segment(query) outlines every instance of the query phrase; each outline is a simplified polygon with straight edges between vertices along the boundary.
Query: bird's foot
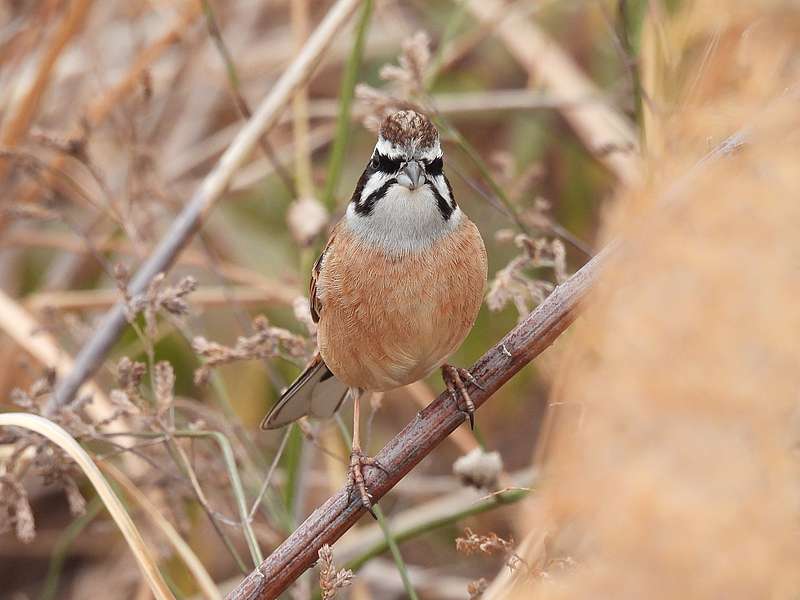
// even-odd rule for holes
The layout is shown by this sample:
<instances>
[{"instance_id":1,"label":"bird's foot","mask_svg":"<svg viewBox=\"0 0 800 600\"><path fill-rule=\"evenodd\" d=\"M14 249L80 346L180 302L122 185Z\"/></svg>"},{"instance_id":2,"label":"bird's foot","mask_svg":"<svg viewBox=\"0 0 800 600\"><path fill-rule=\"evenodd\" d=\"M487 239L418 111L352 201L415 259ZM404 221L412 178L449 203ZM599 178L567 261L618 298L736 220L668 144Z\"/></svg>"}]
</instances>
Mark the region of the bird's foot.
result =
<instances>
[{"instance_id":1,"label":"bird's foot","mask_svg":"<svg viewBox=\"0 0 800 600\"><path fill-rule=\"evenodd\" d=\"M471 429L474 429L474 415L476 407L467 390L465 380L479 389L484 389L470 372L466 369L446 364L442 366L442 376L448 391L458 404L459 409L464 412L469 420Z\"/></svg>"},{"instance_id":2,"label":"bird's foot","mask_svg":"<svg viewBox=\"0 0 800 600\"><path fill-rule=\"evenodd\" d=\"M365 456L360 448L353 448L351 453L347 484L350 494L354 491L358 493L363 506L377 521L377 517L372 507L372 497L367 490L364 473L364 467L369 466L378 468L385 471L375 458Z\"/></svg>"}]
</instances>

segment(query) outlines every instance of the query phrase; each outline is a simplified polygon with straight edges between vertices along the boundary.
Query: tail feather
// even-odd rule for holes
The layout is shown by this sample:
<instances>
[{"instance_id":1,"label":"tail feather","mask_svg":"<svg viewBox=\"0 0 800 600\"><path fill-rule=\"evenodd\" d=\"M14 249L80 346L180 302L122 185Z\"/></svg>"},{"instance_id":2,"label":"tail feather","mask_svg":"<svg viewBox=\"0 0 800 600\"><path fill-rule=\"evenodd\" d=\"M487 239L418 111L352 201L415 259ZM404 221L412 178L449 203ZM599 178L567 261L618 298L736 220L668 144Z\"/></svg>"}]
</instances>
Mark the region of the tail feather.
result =
<instances>
[{"instance_id":1,"label":"tail feather","mask_svg":"<svg viewBox=\"0 0 800 600\"><path fill-rule=\"evenodd\" d=\"M334 415L341 405L348 390L347 386L336 378L319 355L317 354L298 377L284 392L279 400L266 416L261 424L261 429L275 429L286 425L308 415L320 418L328 418Z\"/></svg>"}]
</instances>

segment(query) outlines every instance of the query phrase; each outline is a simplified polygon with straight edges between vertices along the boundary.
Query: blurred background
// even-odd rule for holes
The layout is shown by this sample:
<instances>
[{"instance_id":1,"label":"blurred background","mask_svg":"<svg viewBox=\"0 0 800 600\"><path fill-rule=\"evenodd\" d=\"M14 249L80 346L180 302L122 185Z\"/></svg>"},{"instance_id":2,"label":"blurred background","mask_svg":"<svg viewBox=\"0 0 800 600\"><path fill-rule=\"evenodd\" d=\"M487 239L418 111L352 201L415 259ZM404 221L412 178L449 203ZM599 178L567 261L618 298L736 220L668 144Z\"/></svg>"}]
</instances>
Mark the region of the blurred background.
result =
<instances>
[{"instance_id":1,"label":"blurred background","mask_svg":"<svg viewBox=\"0 0 800 600\"><path fill-rule=\"evenodd\" d=\"M730 134L751 121L748 114L793 83L796 10L780 2L739 3L725 16L705 3L640 0L447 1L188 0L116 2L44 0L3 2L0 13L0 410L43 414L64 427L102 467L175 598L221 597L344 482L349 447L339 428L351 418L349 404L330 422L304 421L285 430L259 432L258 423L316 347L306 299L309 269L346 205L374 146L377 124L385 113L410 105L429 114L441 131L447 173L459 204L482 231L489 257L489 286L477 324L451 363L468 367L603 246L604 240L624 234L620 205L635 215L652 210L656 202L612 201L618 190L664 190ZM533 458L548 402L558 407L560 427L581 429L588 402L563 397L563 385L581 377L575 366L598 354L566 354L571 331L499 391L479 414L475 434L463 425L380 503L392 531L388 536L368 517L336 544L330 569L353 568L353 584L337 594L354 598L477 598L499 574L526 573L525 582L538 581L552 569L569 569L579 551L543 561L525 553L547 546L549 537L526 538L528 530L549 531L531 512L531 491L539 477ZM0 598L149 598L151 593L131 551L80 468L48 441L21 428L0 428ZM351 5L307 83L275 112L275 121L209 208L172 269L133 298L123 290L209 174L218 169L221 155L302 51L325 15ZM363 426L372 455L443 389L438 377L372 398ZM88 387L53 411L52 396L82 347L97 331L104 313L123 300L128 324ZM299 579L286 598L335 597L337 582L314 571ZM577 342L610 333L596 314L594 328ZM695 111L691 127L680 120L687 105ZM736 68L760 72L743 83ZM786 18L775 37L762 32ZM594 380L598 391L610 384L607 377ZM774 63L765 58L783 42Z\"/></svg>"}]
</instances>

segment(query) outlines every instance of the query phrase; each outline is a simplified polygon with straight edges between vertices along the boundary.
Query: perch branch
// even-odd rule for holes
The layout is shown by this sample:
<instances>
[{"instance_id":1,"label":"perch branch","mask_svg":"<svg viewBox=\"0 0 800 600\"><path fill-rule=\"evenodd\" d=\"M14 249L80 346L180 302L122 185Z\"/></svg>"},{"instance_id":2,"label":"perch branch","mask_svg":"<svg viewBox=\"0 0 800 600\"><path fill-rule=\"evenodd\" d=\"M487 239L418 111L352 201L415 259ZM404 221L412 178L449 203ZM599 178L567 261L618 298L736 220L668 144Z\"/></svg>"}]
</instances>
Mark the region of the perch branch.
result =
<instances>
[{"instance_id":1,"label":"perch branch","mask_svg":"<svg viewBox=\"0 0 800 600\"><path fill-rule=\"evenodd\" d=\"M157 247L132 278L128 291L131 297L143 293L152 279L159 273L168 270L199 228L216 203L226 190L236 172L246 160L262 135L273 127L294 91L308 80L329 45L358 6L361 0L338 0L311 36L300 53L275 84L270 92L201 184ZM123 303L117 303L104 317L95 334L82 349L76 358L74 369L61 381L46 408L48 415L71 400L82 384L96 372L127 323Z\"/></svg>"},{"instance_id":2,"label":"perch branch","mask_svg":"<svg viewBox=\"0 0 800 600\"><path fill-rule=\"evenodd\" d=\"M607 247L561 285L521 323L492 348L470 370L484 388L474 389L469 393L478 408L513 376L551 344L575 319L579 304L598 276L600 270L617 246L613 245ZM316 510L254 571L249 575L227 596L228 600L263 600L275 598L317 560L317 553L323 544L332 544L357 522L364 510L357 494L350 494L344 487ZM464 422L464 415L449 394L443 392L375 456L385 471L371 468L366 475L366 484L376 502L380 499L452 432Z\"/></svg>"}]
</instances>

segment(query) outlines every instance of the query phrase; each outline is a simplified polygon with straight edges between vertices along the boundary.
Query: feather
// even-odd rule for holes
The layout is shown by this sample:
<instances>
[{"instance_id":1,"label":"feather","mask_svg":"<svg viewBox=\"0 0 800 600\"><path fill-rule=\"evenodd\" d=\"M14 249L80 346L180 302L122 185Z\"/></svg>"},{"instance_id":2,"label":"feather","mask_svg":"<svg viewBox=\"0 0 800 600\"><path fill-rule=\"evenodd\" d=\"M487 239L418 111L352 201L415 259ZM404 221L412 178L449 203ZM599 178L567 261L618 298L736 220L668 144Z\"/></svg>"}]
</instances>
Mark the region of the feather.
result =
<instances>
[{"instance_id":1,"label":"feather","mask_svg":"<svg viewBox=\"0 0 800 600\"><path fill-rule=\"evenodd\" d=\"M318 353L298 377L284 392L279 400L266 416L261 424L261 429L273 429L282 427L307 415L319 418L328 418L334 415L341 405L349 388L336 378Z\"/></svg>"}]
</instances>

